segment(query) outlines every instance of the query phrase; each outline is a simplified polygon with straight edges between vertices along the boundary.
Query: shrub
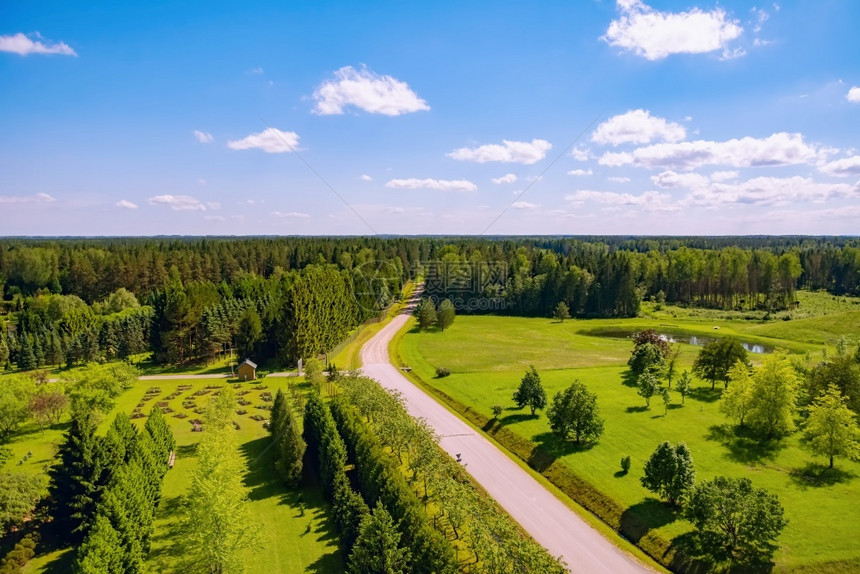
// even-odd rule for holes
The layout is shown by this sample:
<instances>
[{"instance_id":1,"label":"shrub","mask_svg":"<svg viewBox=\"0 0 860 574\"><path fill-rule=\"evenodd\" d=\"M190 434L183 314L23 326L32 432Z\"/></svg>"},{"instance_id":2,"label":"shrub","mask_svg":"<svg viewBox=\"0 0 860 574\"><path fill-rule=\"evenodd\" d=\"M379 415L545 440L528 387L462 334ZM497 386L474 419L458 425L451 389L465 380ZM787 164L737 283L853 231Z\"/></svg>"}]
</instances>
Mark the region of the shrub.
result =
<instances>
[{"instance_id":1,"label":"shrub","mask_svg":"<svg viewBox=\"0 0 860 574\"><path fill-rule=\"evenodd\" d=\"M449 369L444 367L437 367L436 370L436 374L437 378L443 378L448 376L451 374Z\"/></svg>"},{"instance_id":2,"label":"shrub","mask_svg":"<svg viewBox=\"0 0 860 574\"><path fill-rule=\"evenodd\" d=\"M629 470L631 465L631 457L630 455L626 455L621 458L621 466L622 472L626 474Z\"/></svg>"},{"instance_id":3,"label":"shrub","mask_svg":"<svg viewBox=\"0 0 860 574\"><path fill-rule=\"evenodd\" d=\"M496 419L501 415L503 411L503 407L500 405L495 405L491 408L494 418Z\"/></svg>"}]
</instances>

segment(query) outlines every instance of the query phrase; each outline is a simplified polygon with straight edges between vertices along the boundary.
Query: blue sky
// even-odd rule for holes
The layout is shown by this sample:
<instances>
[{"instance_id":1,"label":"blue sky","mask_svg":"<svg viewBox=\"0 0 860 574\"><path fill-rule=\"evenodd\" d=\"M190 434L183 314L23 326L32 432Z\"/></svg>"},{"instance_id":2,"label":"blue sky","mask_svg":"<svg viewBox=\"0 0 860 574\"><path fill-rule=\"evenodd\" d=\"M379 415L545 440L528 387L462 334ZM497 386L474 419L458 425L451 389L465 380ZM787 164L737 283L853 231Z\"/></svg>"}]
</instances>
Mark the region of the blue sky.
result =
<instances>
[{"instance_id":1,"label":"blue sky","mask_svg":"<svg viewBox=\"0 0 860 574\"><path fill-rule=\"evenodd\" d=\"M768 3L693 1L585 0L577 2L289 3L87 3L3 2L0 14L0 235L311 234L859 234L860 218L860 2L828 0Z\"/></svg>"}]
</instances>

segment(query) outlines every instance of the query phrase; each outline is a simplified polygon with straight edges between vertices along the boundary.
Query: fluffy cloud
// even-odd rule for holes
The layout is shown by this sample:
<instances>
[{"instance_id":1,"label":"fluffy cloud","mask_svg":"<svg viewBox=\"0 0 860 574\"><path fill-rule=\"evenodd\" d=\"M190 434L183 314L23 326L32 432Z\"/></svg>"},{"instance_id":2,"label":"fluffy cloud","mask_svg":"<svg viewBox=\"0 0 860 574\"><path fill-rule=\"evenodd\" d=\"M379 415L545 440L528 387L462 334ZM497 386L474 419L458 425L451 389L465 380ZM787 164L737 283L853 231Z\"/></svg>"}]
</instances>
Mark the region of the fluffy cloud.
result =
<instances>
[{"instance_id":1,"label":"fluffy cloud","mask_svg":"<svg viewBox=\"0 0 860 574\"><path fill-rule=\"evenodd\" d=\"M525 210L534 209L539 205L528 202L522 201L516 201L510 206L515 209Z\"/></svg>"},{"instance_id":2,"label":"fluffy cloud","mask_svg":"<svg viewBox=\"0 0 860 574\"><path fill-rule=\"evenodd\" d=\"M860 87L852 87L846 95L846 99L850 102L856 103L860 103Z\"/></svg>"},{"instance_id":3,"label":"fluffy cloud","mask_svg":"<svg viewBox=\"0 0 860 574\"><path fill-rule=\"evenodd\" d=\"M214 139L211 133L201 131L197 130L193 130L193 134L197 140L201 143L211 143Z\"/></svg>"},{"instance_id":4,"label":"fluffy cloud","mask_svg":"<svg viewBox=\"0 0 860 574\"><path fill-rule=\"evenodd\" d=\"M178 211L206 211L206 206L197 199L191 196L182 195L174 196L169 194L150 197L147 201L151 205L161 205L168 206L171 210Z\"/></svg>"},{"instance_id":5,"label":"fluffy cloud","mask_svg":"<svg viewBox=\"0 0 860 574\"><path fill-rule=\"evenodd\" d=\"M309 214L300 212L288 212L272 211L270 215L281 218L309 218L310 216Z\"/></svg>"},{"instance_id":6,"label":"fluffy cloud","mask_svg":"<svg viewBox=\"0 0 860 574\"><path fill-rule=\"evenodd\" d=\"M0 204L16 204L39 203L52 203L56 201L56 199L50 195L45 193L38 193L31 196L0 196Z\"/></svg>"},{"instance_id":7,"label":"fluffy cloud","mask_svg":"<svg viewBox=\"0 0 860 574\"><path fill-rule=\"evenodd\" d=\"M371 176L367 174L364 174L360 176L360 180L368 182L372 181L372 177Z\"/></svg>"},{"instance_id":8,"label":"fluffy cloud","mask_svg":"<svg viewBox=\"0 0 860 574\"><path fill-rule=\"evenodd\" d=\"M575 160L580 161L588 161L592 156L590 149L584 148L574 147L571 153L571 155Z\"/></svg>"},{"instance_id":9,"label":"fluffy cloud","mask_svg":"<svg viewBox=\"0 0 860 574\"><path fill-rule=\"evenodd\" d=\"M252 134L240 140L233 141L229 141L227 145L232 149L237 150L251 149L256 148L268 153L278 153L291 152L298 149L299 141L299 136L294 132L286 132L273 128L268 128L262 132L256 134Z\"/></svg>"},{"instance_id":10,"label":"fluffy cloud","mask_svg":"<svg viewBox=\"0 0 860 574\"><path fill-rule=\"evenodd\" d=\"M575 205L582 205L589 202L613 206L637 206L646 210L661 211L673 211L678 209L672 202L670 194L653 191L645 192L639 195L634 195L626 193L621 194L612 192L585 190L580 190L565 196L565 200Z\"/></svg>"},{"instance_id":11,"label":"fluffy cloud","mask_svg":"<svg viewBox=\"0 0 860 574\"><path fill-rule=\"evenodd\" d=\"M120 200L114 205L117 207L134 210L138 209L138 205L127 200Z\"/></svg>"},{"instance_id":12,"label":"fluffy cloud","mask_svg":"<svg viewBox=\"0 0 860 574\"><path fill-rule=\"evenodd\" d=\"M762 205L781 205L799 201L816 202L820 203L832 199L844 197L860 197L860 184L851 185L843 183L832 184L816 182L810 178L795 176L790 178L760 177L737 183L712 183L694 190L682 203L708 206L712 207L727 204Z\"/></svg>"},{"instance_id":13,"label":"fluffy cloud","mask_svg":"<svg viewBox=\"0 0 860 574\"><path fill-rule=\"evenodd\" d=\"M614 146L625 143L633 143L640 144L649 143L655 140L662 140L668 142L677 142L686 138L686 129L679 124L651 115L649 111L641 109L636 109L623 114L617 115L600 124L592 135L591 140L599 144L610 144Z\"/></svg>"},{"instance_id":14,"label":"fluffy cloud","mask_svg":"<svg viewBox=\"0 0 860 574\"><path fill-rule=\"evenodd\" d=\"M334 72L335 79L324 82L318 86L313 95L316 105L313 111L320 115L332 115L343 114L345 106L353 106L370 113L393 116L430 109L426 102L410 89L406 83L389 76L380 76L362 67L359 71L349 65Z\"/></svg>"},{"instance_id":15,"label":"fluffy cloud","mask_svg":"<svg viewBox=\"0 0 860 574\"><path fill-rule=\"evenodd\" d=\"M38 32L31 35L36 38L35 40L22 33L0 36L0 51L15 53L24 56L31 54L56 54L74 56L78 54L69 46L63 42L51 43L43 43Z\"/></svg>"},{"instance_id":16,"label":"fluffy cloud","mask_svg":"<svg viewBox=\"0 0 860 574\"><path fill-rule=\"evenodd\" d=\"M820 171L829 175L840 176L840 177L860 175L860 156L852 156L854 157L845 158L826 163L819 167Z\"/></svg>"},{"instance_id":17,"label":"fluffy cloud","mask_svg":"<svg viewBox=\"0 0 860 574\"><path fill-rule=\"evenodd\" d=\"M552 146L547 140L534 139L530 142L522 142L503 140L503 144L489 144L473 148L459 148L446 155L456 160L467 161L473 161L478 163L495 162L502 162L528 164L533 164L543 159Z\"/></svg>"},{"instance_id":18,"label":"fluffy cloud","mask_svg":"<svg viewBox=\"0 0 860 574\"><path fill-rule=\"evenodd\" d=\"M454 180L424 179L410 178L408 179L393 179L387 182L386 187L400 189L428 189L446 191L457 191L468 192L477 190L477 186L469 180Z\"/></svg>"},{"instance_id":19,"label":"fluffy cloud","mask_svg":"<svg viewBox=\"0 0 860 574\"><path fill-rule=\"evenodd\" d=\"M492 178L492 182L496 184L506 184L515 183L518 179L516 175L512 173L509 173L505 175L497 178Z\"/></svg>"},{"instance_id":20,"label":"fluffy cloud","mask_svg":"<svg viewBox=\"0 0 860 574\"><path fill-rule=\"evenodd\" d=\"M618 0L617 5L620 15L618 19L612 21L602 39L610 44L632 52L649 60L659 60L672 54L685 53L696 54L722 50L727 54L734 53L727 49L728 43L740 36L743 30L736 20L728 19L724 10L718 8L708 12L695 8L685 12L675 13L658 11L638 0Z\"/></svg>"},{"instance_id":21,"label":"fluffy cloud","mask_svg":"<svg viewBox=\"0 0 860 574\"><path fill-rule=\"evenodd\" d=\"M654 144L650 146L638 148L630 152L606 153L599 160L600 164L614 167L630 164L651 169L690 170L707 165L725 165L733 167L756 167L800 164L814 162L819 156L819 150L804 143L802 134L791 134L780 132L765 138L746 137L722 142L699 140L687 142Z\"/></svg>"},{"instance_id":22,"label":"fluffy cloud","mask_svg":"<svg viewBox=\"0 0 860 574\"><path fill-rule=\"evenodd\" d=\"M737 171L715 171L710 176L710 180L717 182L728 181L733 180L738 178L739 174Z\"/></svg>"},{"instance_id":23,"label":"fluffy cloud","mask_svg":"<svg viewBox=\"0 0 860 574\"><path fill-rule=\"evenodd\" d=\"M656 185L663 188L676 188L695 189L707 185L709 181L708 177L695 173L678 173L668 170L651 177L652 182Z\"/></svg>"},{"instance_id":24,"label":"fluffy cloud","mask_svg":"<svg viewBox=\"0 0 860 574\"><path fill-rule=\"evenodd\" d=\"M589 176L593 174L592 170L590 169L575 169L567 172L568 175L577 176Z\"/></svg>"}]
</instances>

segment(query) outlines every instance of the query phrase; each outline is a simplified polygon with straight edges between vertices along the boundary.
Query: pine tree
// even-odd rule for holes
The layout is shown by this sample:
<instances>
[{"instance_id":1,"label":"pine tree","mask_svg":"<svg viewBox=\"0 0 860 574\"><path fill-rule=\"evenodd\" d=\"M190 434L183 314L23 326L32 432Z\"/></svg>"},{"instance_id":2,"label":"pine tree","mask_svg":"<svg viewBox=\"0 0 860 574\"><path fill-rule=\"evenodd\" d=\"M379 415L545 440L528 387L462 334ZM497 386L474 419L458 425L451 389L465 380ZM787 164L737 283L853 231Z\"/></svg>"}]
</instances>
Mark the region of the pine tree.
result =
<instances>
[{"instance_id":1,"label":"pine tree","mask_svg":"<svg viewBox=\"0 0 860 574\"><path fill-rule=\"evenodd\" d=\"M289 408L286 402L286 397L282 389L278 389L272 404L272 408L270 412L269 425L268 429L270 433L276 439L281 435L284 415L287 408Z\"/></svg>"},{"instance_id":2,"label":"pine tree","mask_svg":"<svg viewBox=\"0 0 860 574\"><path fill-rule=\"evenodd\" d=\"M18 355L18 360L17 365L19 370L24 371L35 369L37 367L37 363L32 344L32 339L28 334L24 334L20 339L20 349Z\"/></svg>"},{"instance_id":3,"label":"pine tree","mask_svg":"<svg viewBox=\"0 0 860 574\"><path fill-rule=\"evenodd\" d=\"M565 302L561 301L556 305L553 315L554 318L563 323L564 320L570 318L570 313L568 305Z\"/></svg>"},{"instance_id":4,"label":"pine tree","mask_svg":"<svg viewBox=\"0 0 860 574\"><path fill-rule=\"evenodd\" d=\"M400 546L401 535L391 516L379 501L373 511L362 520L360 534L356 542L349 560L349 570L351 574L401 574L409 571L409 549Z\"/></svg>"},{"instance_id":5,"label":"pine tree","mask_svg":"<svg viewBox=\"0 0 860 574\"><path fill-rule=\"evenodd\" d=\"M101 476L103 472L99 441L95 435L95 425L88 414L74 413L66 439L59 449L59 463L50 469L51 484L49 488L49 494L52 505L53 524L58 530L58 534L73 544L79 544L82 540L98 501Z\"/></svg>"},{"instance_id":6,"label":"pine tree","mask_svg":"<svg viewBox=\"0 0 860 574\"><path fill-rule=\"evenodd\" d=\"M114 528L108 518L99 513L96 518L88 536L76 553L76 559L73 567L76 574L124 574L123 562L124 553L121 547L121 539L119 534Z\"/></svg>"}]
</instances>

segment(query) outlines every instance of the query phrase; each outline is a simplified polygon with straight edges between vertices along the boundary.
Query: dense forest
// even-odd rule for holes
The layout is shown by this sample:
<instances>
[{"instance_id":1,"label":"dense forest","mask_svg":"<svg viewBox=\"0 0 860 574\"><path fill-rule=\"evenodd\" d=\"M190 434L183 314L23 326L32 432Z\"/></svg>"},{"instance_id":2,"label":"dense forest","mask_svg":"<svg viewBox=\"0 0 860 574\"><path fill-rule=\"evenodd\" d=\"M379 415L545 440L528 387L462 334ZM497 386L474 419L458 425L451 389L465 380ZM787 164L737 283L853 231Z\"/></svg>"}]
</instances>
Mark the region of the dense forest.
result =
<instances>
[{"instance_id":1,"label":"dense forest","mask_svg":"<svg viewBox=\"0 0 860 574\"><path fill-rule=\"evenodd\" d=\"M230 348L258 359L276 357L284 364L331 350L354 327L377 314L396 298L404 281L423 276L427 294L438 301L451 298L458 312L489 312L529 316L550 316L559 302L566 302L572 315L583 317L635 317L643 299L710 308L775 311L793 307L796 289L826 290L836 295L860 295L860 240L855 238L761 237L664 238L610 237L488 237L484 238L396 237L286 238L0 239L0 286L5 337L0 337L0 364L16 364L22 369L127 357L149 350L162 364L214 359Z\"/></svg>"}]
</instances>

